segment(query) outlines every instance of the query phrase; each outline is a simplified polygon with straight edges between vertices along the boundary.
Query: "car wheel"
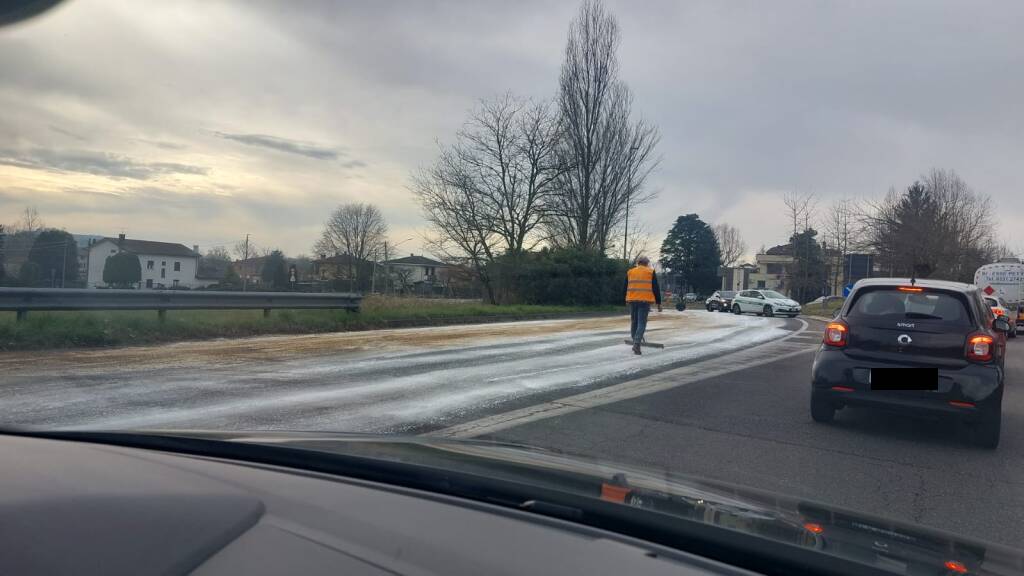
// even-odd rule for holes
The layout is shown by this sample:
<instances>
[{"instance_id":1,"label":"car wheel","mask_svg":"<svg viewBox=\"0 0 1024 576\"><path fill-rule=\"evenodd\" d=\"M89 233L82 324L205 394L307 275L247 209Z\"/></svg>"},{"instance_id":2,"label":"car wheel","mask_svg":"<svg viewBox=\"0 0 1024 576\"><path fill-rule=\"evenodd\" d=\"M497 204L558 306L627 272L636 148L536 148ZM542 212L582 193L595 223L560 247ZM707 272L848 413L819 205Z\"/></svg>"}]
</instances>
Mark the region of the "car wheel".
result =
<instances>
[{"instance_id":1,"label":"car wheel","mask_svg":"<svg viewBox=\"0 0 1024 576\"><path fill-rule=\"evenodd\" d=\"M832 422L835 416L836 408L832 400L816 390L812 390L811 395L811 417L815 422L824 423Z\"/></svg>"},{"instance_id":2,"label":"car wheel","mask_svg":"<svg viewBox=\"0 0 1024 576\"><path fill-rule=\"evenodd\" d=\"M706 306L706 310L709 312L714 312L715 310L715 306L712 304L707 304Z\"/></svg>"},{"instance_id":3,"label":"car wheel","mask_svg":"<svg viewBox=\"0 0 1024 576\"><path fill-rule=\"evenodd\" d=\"M774 313L772 307L769 305L765 305L762 314L767 317L773 317Z\"/></svg>"},{"instance_id":4,"label":"car wheel","mask_svg":"<svg viewBox=\"0 0 1024 576\"><path fill-rule=\"evenodd\" d=\"M741 310L740 306L737 304L733 304L732 310L733 314L740 315L742 311Z\"/></svg>"}]
</instances>

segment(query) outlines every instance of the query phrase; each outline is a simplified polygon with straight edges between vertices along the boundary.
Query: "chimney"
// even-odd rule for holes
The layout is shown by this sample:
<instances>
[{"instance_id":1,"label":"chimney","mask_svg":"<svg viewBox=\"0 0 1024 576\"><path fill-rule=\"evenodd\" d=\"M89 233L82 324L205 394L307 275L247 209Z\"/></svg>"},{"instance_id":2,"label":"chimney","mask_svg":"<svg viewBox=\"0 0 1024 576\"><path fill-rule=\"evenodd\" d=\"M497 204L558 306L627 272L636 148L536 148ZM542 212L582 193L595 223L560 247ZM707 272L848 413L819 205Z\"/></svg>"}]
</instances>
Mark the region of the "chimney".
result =
<instances>
[{"instance_id":1,"label":"chimney","mask_svg":"<svg viewBox=\"0 0 1024 576\"><path fill-rule=\"evenodd\" d=\"M118 237L119 241L124 241L126 237L125 233L120 233Z\"/></svg>"},{"instance_id":2,"label":"chimney","mask_svg":"<svg viewBox=\"0 0 1024 576\"><path fill-rule=\"evenodd\" d=\"M199 254L199 245L193 245L193 250L198 256Z\"/></svg>"},{"instance_id":3,"label":"chimney","mask_svg":"<svg viewBox=\"0 0 1024 576\"><path fill-rule=\"evenodd\" d=\"M410 253L410 257L414 257L415 255L416 254Z\"/></svg>"}]
</instances>

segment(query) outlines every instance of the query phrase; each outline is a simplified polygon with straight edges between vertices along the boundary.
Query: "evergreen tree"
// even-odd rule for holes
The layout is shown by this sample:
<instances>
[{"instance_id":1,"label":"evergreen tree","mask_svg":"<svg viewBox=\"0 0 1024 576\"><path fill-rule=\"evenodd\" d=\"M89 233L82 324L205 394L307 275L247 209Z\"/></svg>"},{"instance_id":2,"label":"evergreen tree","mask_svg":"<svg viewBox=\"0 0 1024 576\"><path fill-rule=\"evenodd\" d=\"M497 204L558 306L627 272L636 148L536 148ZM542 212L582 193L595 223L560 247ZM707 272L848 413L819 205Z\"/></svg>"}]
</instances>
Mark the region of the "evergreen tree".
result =
<instances>
[{"instance_id":1,"label":"evergreen tree","mask_svg":"<svg viewBox=\"0 0 1024 576\"><path fill-rule=\"evenodd\" d=\"M710 293L719 287L719 279L718 272L721 262L720 250L713 229L699 218L697 214L689 214L678 218L662 244L660 262L673 275L677 277L677 290L689 289L702 294Z\"/></svg>"}]
</instances>

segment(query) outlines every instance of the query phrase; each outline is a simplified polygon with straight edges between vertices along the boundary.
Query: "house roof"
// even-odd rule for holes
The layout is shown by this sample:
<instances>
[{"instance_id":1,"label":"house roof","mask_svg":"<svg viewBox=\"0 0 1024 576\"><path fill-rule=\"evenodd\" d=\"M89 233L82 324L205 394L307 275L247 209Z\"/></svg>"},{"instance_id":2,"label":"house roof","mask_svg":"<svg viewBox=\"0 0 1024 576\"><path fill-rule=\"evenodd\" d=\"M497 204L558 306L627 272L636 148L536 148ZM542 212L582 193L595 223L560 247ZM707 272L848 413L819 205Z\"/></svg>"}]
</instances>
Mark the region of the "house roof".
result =
<instances>
[{"instance_id":1,"label":"house roof","mask_svg":"<svg viewBox=\"0 0 1024 576\"><path fill-rule=\"evenodd\" d=\"M448 266L448 264L422 256L410 255L411 256L386 261L385 264L402 264L427 266L444 267Z\"/></svg>"},{"instance_id":2,"label":"house roof","mask_svg":"<svg viewBox=\"0 0 1024 576\"><path fill-rule=\"evenodd\" d=\"M120 246L122 250L137 254L158 255L182 257L197 257L196 253L182 244L143 240L129 239L120 240L116 238L104 237L101 241L109 241Z\"/></svg>"},{"instance_id":3,"label":"house roof","mask_svg":"<svg viewBox=\"0 0 1024 576\"><path fill-rule=\"evenodd\" d=\"M320 265L327 264L348 265L350 261L354 264L367 264L371 261L353 257L347 254L341 254L315 260L314 262Z\"/></svg>"},{"instance_id":4,"label":"house roof","mask_svg":"<svg viewBox=\"0 0 1024 576\"><path fill-rule=\"evenodd\" d=\"M777 245L770 248L766 251L766 255L792 255L792 244L785 244L783 245Z\"/></svg>"}]
</instances>

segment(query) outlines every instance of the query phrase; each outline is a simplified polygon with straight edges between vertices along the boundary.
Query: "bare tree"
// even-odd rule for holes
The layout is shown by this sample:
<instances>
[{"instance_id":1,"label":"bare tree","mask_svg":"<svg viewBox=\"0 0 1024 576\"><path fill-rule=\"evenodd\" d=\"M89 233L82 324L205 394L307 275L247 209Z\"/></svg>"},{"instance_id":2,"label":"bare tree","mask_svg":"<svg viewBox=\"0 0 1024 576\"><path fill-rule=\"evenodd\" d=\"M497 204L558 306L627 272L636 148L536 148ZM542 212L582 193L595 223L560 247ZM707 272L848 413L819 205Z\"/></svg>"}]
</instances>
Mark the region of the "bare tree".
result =
<instances>
[{"instance_id":1,"label":"bare tree","mask_svg":"<svg viewBox=\"0 0 1024 576\"><path fill-rule=\"evenodd\" d=\"M830 262L832 270L831 286L838 286L843 282L846 276L844 272L848 256L856 249L857 231L854 204L850 199L843 198L833 201L827 212L823 226L825 241L832 246L832 251L825 254L826 260Z\"/></svg>"},{"instance_id":2,"label":"bare tree","mask_svg":"<svg viewBox=\"0 0 1024 576\"><path fill-rule=\"evenodd\" d=\"M382 249L387 235L387 225L381 212L376 206L366 203L349 203L337 206L325 223L320 239L316 242L314 249L317 253L331 255L348 254L348 277L351 284L350 288L354 287L356 275L355 262L376 258Z\"/></svg>"},{"instance_id":3,"label":"bare tree","mask_svg":"<svg viewBox=\"0 0 1024 576\"><path fill-rule=\"evenodd\" d=\"M721 256L721 264L725 267L733 267L744 254L746 251L746 245L740 234L738 229L726 223L720 223L713 228L718 243Z\"/></svg>"},{"instance_id":4,"label":"bare tree","mask_svg":"<svg viewBox=\"0 0 1024 576\"><path fill-rule=\"evenodd\" d=\"M970 282L977 267L994 259L999 247L994 235L992 200L986 195L975 192L953 171L935 169L899 194L892 188L882 200L865 202L859 214L859 221L863 226L866 245L877 254L881 265L892 275L908 275L927 276Z\"/></svg>"},{"instance_id":5,"label":"bare tree","mask_svg":"<svg viewBox=\"0 0 1024 576\"><path fill-rule=\"evenodd\" d=\"M21 222L19 227L21 231L35 233L44 227L44 224L39 216L36 208L33 206L31 207L26 207L24 210Z\"/></svg>"},{"instance_id":6,"label":"bare tree","mask_svg":"<svg viewBox=\"0 0 1024 576\"><path fill-rule=\"evenodd\" d=\"M442 150L441 156L432 167L422 170L414 176L411 189L419 202L431 230L425 241L433 252L450 262L469 265L480 281L489 303L497 303L486 265L493 261L501 244L501 239L494 231L497 227L493 206L480 195L474 185L470 167L464 164L461 155L451 150Z\"/></svg>"},{"instance_id":7,"label":"bare tree","mask_svg":"<svg viewBox=\"0 0 1024 576\"><path fill-rule=\"evenodd\" d=\"M810 223L813 219L816 211L817 201L816 196L812 193L801 193L793 191L784 194L783 199L787 219L791 224L791 236L795 236L810 227Z\"/></svg>"},{"instance_id":8,"label":"bare tree","mask_svg":"<svg viewBox=\"0 0 1024 576\"><path fill-rule=\"evenodd\" d=\"M548 198L561 171L556 152L559 131L557 118L548 102L534 102L517 99L508 93L501 97L481 102L457 137L457 143L450 149L465 175L457 182L470 188L480 198L481 208L491 213L492 232L501 238L504 253L518 253L533 247L540 239L536 233L546 217Z\"/></svg>"},{"instance_id":9,"label":"bare tree","mask_svg":"<svg viewBox=\"0 0 1024 576\"><path fill-rule=\"evenodd\" d=\"M613 234L627 222L627 211L651 199L654 193L644 191L645 180L657 162L653 155L659 138L657 128L642 121L631 123L632 96L628 88L618 77L617 49L619 42L619 29L616 19L605 10L600 0L584 0L577 19L571 24L560 77L559 107L561 115L562 139L560 150L562 162L566 169L559 181L559 192L552 197L550 233L559 238L554 243L606 252Z\"/></svg>"}]
</instances>

